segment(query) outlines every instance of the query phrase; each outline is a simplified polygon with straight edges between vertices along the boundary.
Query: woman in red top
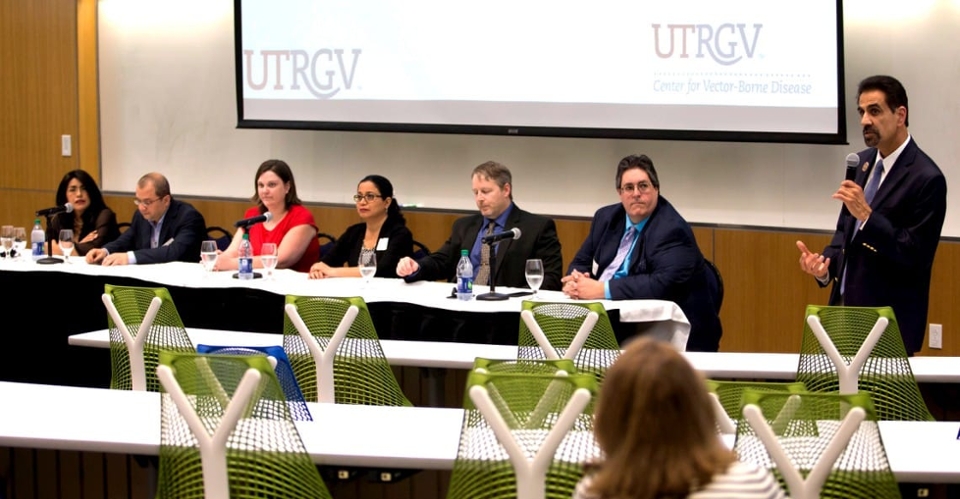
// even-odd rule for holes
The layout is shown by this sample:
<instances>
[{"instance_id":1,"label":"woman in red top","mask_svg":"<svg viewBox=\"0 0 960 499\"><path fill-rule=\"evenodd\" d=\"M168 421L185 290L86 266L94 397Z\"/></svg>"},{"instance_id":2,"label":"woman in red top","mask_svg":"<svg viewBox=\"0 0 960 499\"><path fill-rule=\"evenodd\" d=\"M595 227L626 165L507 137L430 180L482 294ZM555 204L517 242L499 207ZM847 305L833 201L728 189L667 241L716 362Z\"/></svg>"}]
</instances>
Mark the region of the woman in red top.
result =
<instances>
[{"instance_id":1,"label":"woman in red top","mask_svg":"<svg viewBox=\"0 0 960 499\"><path fill-rule=\"evenodd\" d=\"M251 200L258 204L246 211L244 218L254 217L270 211L272 217L270 221L253 225L249 229L249 237L255 257L260 254L263 243L276 243L278 258L277 268L288 268L302 272L309 272L311 265L319 260L319 245L316 235L318 231L312 213L304 207L297 196L295 182L290 168L283 160L266 160L258 169L255 178L255 193ZM239 228L236 233L229 248L218 257L216 265L217 270L235 270L238 266L238 249L245 229ZM260 259L254 258L254 267L262 267Z\"/></svg>"}]
</instances>

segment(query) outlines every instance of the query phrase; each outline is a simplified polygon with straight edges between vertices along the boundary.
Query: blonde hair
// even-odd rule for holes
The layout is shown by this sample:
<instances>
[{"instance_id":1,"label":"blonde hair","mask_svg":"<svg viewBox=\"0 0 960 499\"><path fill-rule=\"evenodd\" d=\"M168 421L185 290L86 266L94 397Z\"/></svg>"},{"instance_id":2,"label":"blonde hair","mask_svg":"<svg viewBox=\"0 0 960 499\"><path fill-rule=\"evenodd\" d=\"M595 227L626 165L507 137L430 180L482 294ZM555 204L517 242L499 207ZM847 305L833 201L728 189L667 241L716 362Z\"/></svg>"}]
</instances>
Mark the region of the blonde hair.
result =
<instances>
[{"instance_id":1,"label":"blonde hair","mask_svg":"<svg viewBox=\"0 0 960 499\"><path fill-rule=\"evenodd\" d=\"M622 354L606 373L596 407L594 431L597 442L603 452L604 460L589 464L588 469L592 474L589 490L591 494L604 499L650 499L663 496L682 497L710 482L714 475L724 472L736 459L735 454L724 446L719 437L704 380L678 351L668 343L642 337L630 343Z\"/></svg>"}]
</instances>

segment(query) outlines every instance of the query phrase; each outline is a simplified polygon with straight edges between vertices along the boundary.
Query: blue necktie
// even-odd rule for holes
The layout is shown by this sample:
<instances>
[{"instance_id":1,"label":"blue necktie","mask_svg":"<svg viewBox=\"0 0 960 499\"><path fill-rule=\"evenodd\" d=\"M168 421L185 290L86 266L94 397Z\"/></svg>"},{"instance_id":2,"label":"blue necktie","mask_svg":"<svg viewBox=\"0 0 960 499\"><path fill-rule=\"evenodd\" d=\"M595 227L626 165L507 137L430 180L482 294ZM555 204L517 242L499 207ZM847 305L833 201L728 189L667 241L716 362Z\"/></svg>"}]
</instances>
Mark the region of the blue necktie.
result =
<instances>
[{"instance_id":1,"label":"blue necktie","mask_svg":"<svg viewBox=\"0 0 960 499\"><path fill-rule=\"evenodd\" d=\"M868 205L871 204L878 190L881 179L884 169L883 161L880 158L875 165L864 191L865 200ZM841 295L845 294L846 274L846 263L844 264L843 278L841 281ZM855 225L854 236L858 232L862 223L858 218Z\"/></svg>"},{"instance_id":2,"label":"blue necktie","mask_svg":"<svg viewBox=\"0 0 960 499\"><path fill-rule=\"evenodd\" d=\"M615 273L619 270L627 256L636 237L637 232L632 225L627 228L619 246L617 253L614 259L608 267L607 266L599 279L601 281L608 281L612 279Z\"/></svg>"}]
</instances>

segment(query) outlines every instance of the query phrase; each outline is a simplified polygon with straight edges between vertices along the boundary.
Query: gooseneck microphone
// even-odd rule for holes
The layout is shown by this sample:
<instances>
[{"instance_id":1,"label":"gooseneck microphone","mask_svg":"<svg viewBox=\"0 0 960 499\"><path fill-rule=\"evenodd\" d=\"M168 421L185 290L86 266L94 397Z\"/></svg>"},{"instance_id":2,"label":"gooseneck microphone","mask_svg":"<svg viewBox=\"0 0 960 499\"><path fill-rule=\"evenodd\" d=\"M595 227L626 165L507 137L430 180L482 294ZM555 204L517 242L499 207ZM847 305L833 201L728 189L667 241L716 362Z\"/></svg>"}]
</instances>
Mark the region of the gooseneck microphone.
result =
<instances>
[{"instance_id":1,"label":"gooseneck microphone","mask_svg":"<svg viewBox=\"0 0 960 499\"><path fill-rule=\"evenodd\" d=\"M859 163L859 158L858 154L854 153L849 153L846 158L846 168L845 179L847 180L854 181L857 172L857 168Z\"/></svg>"},{"instance_id":2,"label":"gooseneck microphone","mask_svg":"<svg viewBox=\"0 0 960 499\"><path fill-rule=\"evenodd\" d=\"M269 211L262 214L235 222L235 228L242 228L246 229L255 224L269 221L272 219L272 215Z\"/></svg>"},{"instance_id":3,"label":"gooseneck microphone","mask_svg":"<svg viewBox=\"0 0 960 499\"><path fill-rule=\"evenodd\" d=\"M62 213L71 213L75 210L71 203L66 203L62 206L59 206L40 210L36 211L36 216L51 216L56 215Z\"/></svg>"},{"instance_id":4,"label":"gooseneck microphone","mask_svg":"<svg viewBox=\"0 0 960 499\"><path fill-rule=\"evenodd\" d=\"M483 237L481 241L482 243L487 244L497 242L508 239L519 239L521 236L521 232L519 228L512 228L510 230L495 234L488 235Z\"/></svg>"}]
</instances>

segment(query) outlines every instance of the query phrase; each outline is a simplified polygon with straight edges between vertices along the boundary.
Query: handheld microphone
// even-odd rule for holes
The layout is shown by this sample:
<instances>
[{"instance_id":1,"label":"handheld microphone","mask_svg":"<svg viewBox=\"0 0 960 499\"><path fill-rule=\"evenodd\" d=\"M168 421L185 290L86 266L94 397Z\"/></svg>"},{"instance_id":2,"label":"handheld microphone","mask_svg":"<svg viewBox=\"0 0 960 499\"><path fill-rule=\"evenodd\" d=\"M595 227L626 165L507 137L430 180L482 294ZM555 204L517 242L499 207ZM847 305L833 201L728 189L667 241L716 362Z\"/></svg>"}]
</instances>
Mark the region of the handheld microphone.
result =
<instances>
[{"instance_id":1,"label":"handheld microphone","mask_svg":"<svg viewBox=\"0 0 960 499\"><path fill-rule=\"evenodd\" d=\"M859 156L855 153L849 153L846 158L846 170L845 179L852 181L856 178L856 172L859 162Z\"/></svg>"},{"instance_id":2,"label":"handheld microphone","mask_svg":"<svg viewBox=\"0 0 960 499\"><path fill-rule=\"evenodd\" d=\"M521 235L521 232L519 228L514 228L500 233L488 235L483 237L481 241L482 243L487 244L507 239L519 239Z\"/></svg>"},{"instance_id":3,"label":"handheld microphone","mask_svg":"<svg viewBox=\"0 0 960 499\"><path fill-rule=\"evenodd\" d=\"M240 228L247 228L258 223L271 221L272 215L269 211L262 214L235 222L235 227Z\"/></svg>"},{"instance_id":4,"label":"handheld microphone","mask_svg":"<svg viewBox=\"0 0 960 499\"><path fill-rule=\"evenodd\" d=\"M71 203L66 203L62 206L54 207L40 210L36 211L36 216L49 216L56 215L62 213L71 213L75 210Z\"/></svg>"}]
</instances>

